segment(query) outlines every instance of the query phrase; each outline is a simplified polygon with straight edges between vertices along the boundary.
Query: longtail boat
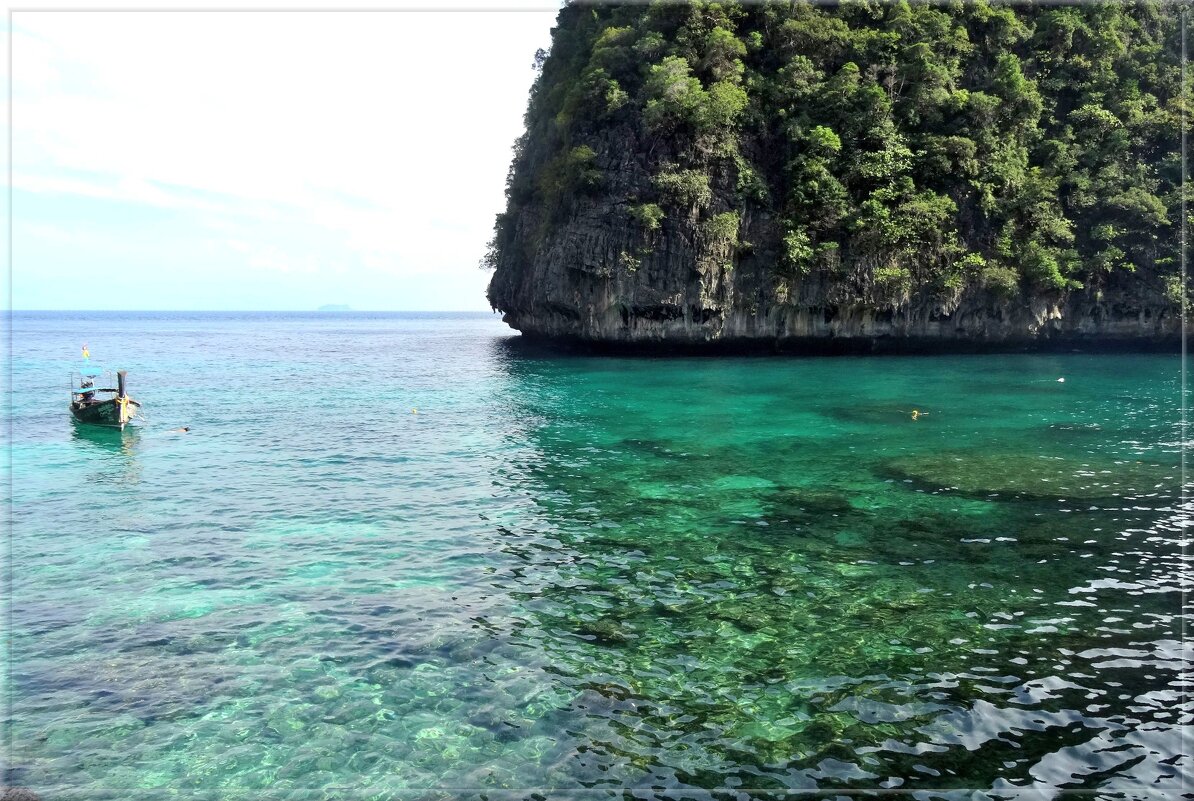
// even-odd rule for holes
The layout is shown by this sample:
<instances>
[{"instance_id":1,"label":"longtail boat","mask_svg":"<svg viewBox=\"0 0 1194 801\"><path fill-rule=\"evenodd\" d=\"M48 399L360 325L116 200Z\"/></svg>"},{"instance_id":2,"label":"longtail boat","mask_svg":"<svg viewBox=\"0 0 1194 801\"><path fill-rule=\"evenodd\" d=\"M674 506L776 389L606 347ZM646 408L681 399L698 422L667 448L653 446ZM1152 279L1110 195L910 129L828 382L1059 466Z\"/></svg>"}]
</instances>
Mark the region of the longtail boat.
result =
<instances>
[{"instance_id":1,"label":"longtail boat","mask_svg":"<svg viewBox=\"0 0 1194 801\"><path fill-rule=\"evenodd\" d=\"M127 394L127 371L121 370L116 372L116 387L104 387L99 379L105 374L100 368L85 364L72 379L70 411L75 420L84 423L123 429L137 414L141 405Z\"/></svg>"}]
</instances>

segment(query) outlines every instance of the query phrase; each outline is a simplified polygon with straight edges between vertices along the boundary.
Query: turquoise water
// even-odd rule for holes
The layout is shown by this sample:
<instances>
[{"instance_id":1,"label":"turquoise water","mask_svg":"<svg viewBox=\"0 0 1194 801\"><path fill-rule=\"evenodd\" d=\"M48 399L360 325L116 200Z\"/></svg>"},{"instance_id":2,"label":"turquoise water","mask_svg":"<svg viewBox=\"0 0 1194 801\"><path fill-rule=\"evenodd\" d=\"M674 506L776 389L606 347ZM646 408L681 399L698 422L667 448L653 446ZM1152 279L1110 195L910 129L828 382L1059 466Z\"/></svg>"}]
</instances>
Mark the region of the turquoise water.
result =
<instances>
[{"instance_id":1,"label":"turquoise water","mask_svg":"<svg viewBox=\"0 0 1194 801\"><path fill-rule=\"evenodd\" d=\"M17 314L13 320L11 782L51 799L501 797L599 797L583 789L735 790L740 798L777 790L923 789L920 797L1015 794L1016 788L1118 790L1133 798L1172 797L1190 777L1181 586L1191 567L1182 552L1178 358L1152 355L1021 355L968 357L620 359L526 353L491 315L327 314ZM104 365L125 368L149 419L123 434L74 426L66 413L68 374L83 341Z\"/></svg>"}]
</instances>

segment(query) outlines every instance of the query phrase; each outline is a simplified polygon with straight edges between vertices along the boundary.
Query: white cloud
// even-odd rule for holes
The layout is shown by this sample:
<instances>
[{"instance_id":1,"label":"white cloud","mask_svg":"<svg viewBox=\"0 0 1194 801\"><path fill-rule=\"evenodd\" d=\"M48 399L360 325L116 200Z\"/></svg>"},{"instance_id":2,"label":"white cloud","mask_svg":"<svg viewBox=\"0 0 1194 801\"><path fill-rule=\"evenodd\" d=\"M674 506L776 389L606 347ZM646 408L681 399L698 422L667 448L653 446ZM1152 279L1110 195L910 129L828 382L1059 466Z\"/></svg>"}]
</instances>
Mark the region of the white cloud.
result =
<instances>
[{"instance_id":1,"label":"white cloud","mask_svg":"<svg viewBox=\"0 0 1194 801\"><path fill-rule=\"evenodd\" d=\"M546 11L514 13L441 12L335 13L239 12L13 12L13 187L45 196L74 196L167 209L193 222L195 236L227 236L257 249L243 255L247 269L303 271L317 269L305 253L288 248L278 226L323 230L343 247L343 257L330 259L353 280L345 262L376 270L456 281L481 257L502 197L513 141L521 132L534 50L547 45L556 4ZM271 241L254 242L254 229L266 219ZM483 298L461 297L460 308L483 308Z\"/></svg>"}]
</instances>

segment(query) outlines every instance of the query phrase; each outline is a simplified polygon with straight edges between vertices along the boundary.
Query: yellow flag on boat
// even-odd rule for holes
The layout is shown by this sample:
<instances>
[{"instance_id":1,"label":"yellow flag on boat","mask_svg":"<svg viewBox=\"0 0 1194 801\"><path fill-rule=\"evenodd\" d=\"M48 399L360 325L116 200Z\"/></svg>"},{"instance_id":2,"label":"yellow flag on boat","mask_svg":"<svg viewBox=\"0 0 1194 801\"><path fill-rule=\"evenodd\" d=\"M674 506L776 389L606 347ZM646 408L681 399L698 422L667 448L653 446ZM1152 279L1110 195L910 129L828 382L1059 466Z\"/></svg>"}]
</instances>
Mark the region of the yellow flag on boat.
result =
<instances>
[{"instance_id":1,"label":"yellow flag on boat","mask_svg":"<svg viewBox=\"0 0 1194 801\"><path fill-rule=\"evenodd\" d=\"M88 348L85 343L82 347L82 359L89 359L90 356Z\"/></svg>"}]
</instances>

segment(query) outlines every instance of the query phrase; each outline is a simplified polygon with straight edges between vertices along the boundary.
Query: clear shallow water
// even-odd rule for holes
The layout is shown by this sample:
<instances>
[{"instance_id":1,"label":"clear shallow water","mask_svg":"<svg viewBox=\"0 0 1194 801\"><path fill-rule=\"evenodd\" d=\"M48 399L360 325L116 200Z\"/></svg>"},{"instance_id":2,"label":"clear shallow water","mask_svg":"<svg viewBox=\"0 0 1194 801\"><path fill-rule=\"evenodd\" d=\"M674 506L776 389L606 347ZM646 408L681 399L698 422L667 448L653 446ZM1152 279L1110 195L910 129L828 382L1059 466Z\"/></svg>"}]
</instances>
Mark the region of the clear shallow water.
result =
<instances>
[{"instance_id":1,"label":"clear shallow water","mask_svg":"<svg viewBox=\"0 0 1194 801\"><path fill-rule=\"evenodd\" d=\"M511 348L508 331L490 315L16 314L13 323L11 781L53 799L182 797L363 798L454 796L525 797L530 787L568 798L587 788L819 789L983 790L997 798L1019 788L1117 790L1131 797L1172 797L1191 776L1181 619L1182 552L1178 358L1076 355L802 359L633 359L546 357ZM99 363L125 368L150 420L124 435L73 426L66 411L67 375L84 340Z\"/></svg>"}]
</instances>

